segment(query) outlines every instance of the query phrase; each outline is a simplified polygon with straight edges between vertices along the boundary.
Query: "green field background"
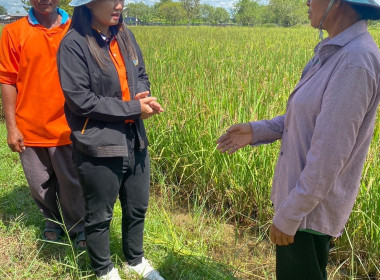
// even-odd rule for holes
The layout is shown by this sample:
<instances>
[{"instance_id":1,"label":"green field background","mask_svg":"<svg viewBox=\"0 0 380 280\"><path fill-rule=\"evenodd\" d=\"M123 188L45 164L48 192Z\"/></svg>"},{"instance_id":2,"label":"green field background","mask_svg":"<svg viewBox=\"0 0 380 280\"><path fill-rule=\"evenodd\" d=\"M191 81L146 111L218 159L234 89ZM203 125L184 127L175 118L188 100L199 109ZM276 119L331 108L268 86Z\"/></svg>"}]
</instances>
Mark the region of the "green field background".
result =
<instances>
[{"instance_id":1,"label":"green field background","mask_svg":"<svg viewBox=\"0 0 380 280\"><path fill-rule=\"evenodd\" d=\"M220 28L200 27L187 29L186 27L132 27L143 51L152 85L152 95L158 97L166 112L148 121L147 127L151 143L150 150L153 168L153 180L163 186L171 186L182 198L205 202L212 209L224 215L231 215L236 222L248 224L258 231L265 230L273 214L270 198L271 183L280 143L254 148L248 147L231 156L223 155L216 150L215 140L232 124L270 118L284 113L287 99L300 77L303 68L314 52L314 47L318 42L318 32L310 27L284 28ZM380 129L378 116L374 136L365 165L359 196L346 229L342 236L336 243L341 253L351 255L357 261L366 263L374 270L379 270L380 248L380 174L379 170L380 158ZM380 29L370 30L376 41L380 44Z\"/></svg>"},{"instance_id":2,"label":"green field background","mask_svg":"<svg viewBox=\"0 0 380 280\"><path fill-rule=\"evenodd\" d=\"M270 200L271 182L279 148L280 142L255 148L247 147L231 156L220 154L216 149L215 140L232 124L270 118L284 113L287 99L300 77L303 67L312 56L314 47L318 42L318 32L309 27L287 28L203 27L132 27L144 55L148 73L150 77L152 93L164 107L165 112L146 121L152 162L152 180L156 194L169 194L180 203L193 203L204 204L209 211L226 217L236 225L252 229L252 234L261 234L267 231L273 212ZM336 253L334 257L335 261L350 259L350 266L361 275L380 275L380 227L380 126L380 120L378 115L374 135L365 165L359 195L352 214L342 237L335 241ZM370 29L376 41L380 45L380 29Z\"/></svg>"}]
</instances>

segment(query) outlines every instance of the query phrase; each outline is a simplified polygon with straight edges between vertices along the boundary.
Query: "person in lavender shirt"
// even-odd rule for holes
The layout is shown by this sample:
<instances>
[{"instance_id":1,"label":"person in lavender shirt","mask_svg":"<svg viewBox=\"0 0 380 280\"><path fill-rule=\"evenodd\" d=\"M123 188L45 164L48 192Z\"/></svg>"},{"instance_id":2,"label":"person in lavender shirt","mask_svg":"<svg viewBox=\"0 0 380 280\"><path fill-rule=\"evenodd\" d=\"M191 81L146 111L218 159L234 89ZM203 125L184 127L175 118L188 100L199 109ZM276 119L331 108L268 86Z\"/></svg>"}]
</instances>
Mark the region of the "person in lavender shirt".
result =
<instances>
[{"instance_id":1,"label":"person in lavender shirt","mask_svg":"<svg viewBox=\"0 0 380 280\"><path fill-rule=\"evenodd\" d=\"M380 99L380 55L378 47L367 30L367 19L380 20L380 1L366 0L309 0L307 4L311 26L320 29L321 42L315 47L315 55L306 66L298 83L288 100L285 114L271 119L233 125L217 141L217 148L223 153L231 154L248 145L254 146L271 143L281 138L282 142L273 180L271 197L275 212L270 230L270 239L276 246L276 274L278 280L328 279L326 269L331 238L340 236L352 210L359 188L361 175L375 125L377 107ZM326 30L329 36L323 40L322 29Z\"/></svg>"}]
</instances>

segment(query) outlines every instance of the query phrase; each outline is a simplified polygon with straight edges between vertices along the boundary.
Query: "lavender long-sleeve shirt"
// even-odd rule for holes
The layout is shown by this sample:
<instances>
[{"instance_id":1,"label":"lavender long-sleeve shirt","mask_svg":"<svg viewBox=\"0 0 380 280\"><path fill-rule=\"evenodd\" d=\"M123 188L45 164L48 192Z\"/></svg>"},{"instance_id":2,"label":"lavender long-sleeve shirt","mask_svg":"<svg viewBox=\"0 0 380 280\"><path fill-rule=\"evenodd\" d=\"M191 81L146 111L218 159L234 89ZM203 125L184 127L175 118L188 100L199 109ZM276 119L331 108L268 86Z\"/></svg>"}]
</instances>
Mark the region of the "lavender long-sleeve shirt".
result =
<instances>
[{"instance_id":1,"label":"lavender long-sleeve shirt","mask_svg":"<svg viewBox=\"0 0 380 280\"><path fill-rule=\"evenodd\" d=\"M274 224L284 233L294 235L298 229L311 229L335 237L340 235L350 215L359 189L361 175L375 125L376 113L380 98L379 80L380 76L380 52L367 29L367 22L363 20L356 23L332 39L327 38L316 47L315 55L305 68L301 78L288 100L286 114L269 120L251 122L253 133L253 145L267 144L282 138L281 149L275 171L271 196L275 209Z\"/></svg>"}]
</instances>

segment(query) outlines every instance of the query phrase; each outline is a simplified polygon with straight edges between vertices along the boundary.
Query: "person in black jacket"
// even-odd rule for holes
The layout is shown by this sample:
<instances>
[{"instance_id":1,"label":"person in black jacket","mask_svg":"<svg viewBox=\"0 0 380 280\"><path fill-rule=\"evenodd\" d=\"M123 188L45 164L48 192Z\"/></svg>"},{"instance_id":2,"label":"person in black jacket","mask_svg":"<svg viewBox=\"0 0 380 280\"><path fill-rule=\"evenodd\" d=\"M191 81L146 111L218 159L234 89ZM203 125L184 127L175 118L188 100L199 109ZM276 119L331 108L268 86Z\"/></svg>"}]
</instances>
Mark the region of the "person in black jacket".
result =
<instances>
[{"instance_id":1,"label":"person in black jacket","mask_svg":"<svg viewBox=\"0 0 380 280\"><path fill-rule=\"evenodd\" d=\"M145 279L163 279L144 257L143 244L144 221L149 199L150 173L149 157L147 149L148 143L143 120L164 111L161 106L149 93L150 86L141 51L131 31L124 26L122 18L124 0L72 0L70 5L75 7L70 29L62 41L58 53L58 67L60 80L65 99L65 112L68 123L72 131L71 136L74 150L73 159L84 194L86 210L85 225L85 233L88 251L93 269L98 279L121 279L110 258L109 231L113 213L113 207L118 195L122 208L122 244L126 262L126 269L137 273Z\"/></svg>"}]
</instances>

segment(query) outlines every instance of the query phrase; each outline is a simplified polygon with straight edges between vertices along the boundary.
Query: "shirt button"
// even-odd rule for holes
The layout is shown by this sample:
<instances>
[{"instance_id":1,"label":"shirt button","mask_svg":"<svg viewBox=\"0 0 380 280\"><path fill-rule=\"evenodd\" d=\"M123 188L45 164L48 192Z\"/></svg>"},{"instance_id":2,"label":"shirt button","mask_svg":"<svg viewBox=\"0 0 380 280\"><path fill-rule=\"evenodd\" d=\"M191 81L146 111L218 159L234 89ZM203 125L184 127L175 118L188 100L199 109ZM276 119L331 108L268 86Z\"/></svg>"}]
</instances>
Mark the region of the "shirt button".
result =
<instances>
[{"instance_id":1,"label":"shirt button","mask_svg":"<svg viewBox=\"0 0 380 280\"><path fill-rule=\"evenodd\" d=\"M114 57L116 57L116 54L113 54Z\"/></svg>"}]
</instances>

